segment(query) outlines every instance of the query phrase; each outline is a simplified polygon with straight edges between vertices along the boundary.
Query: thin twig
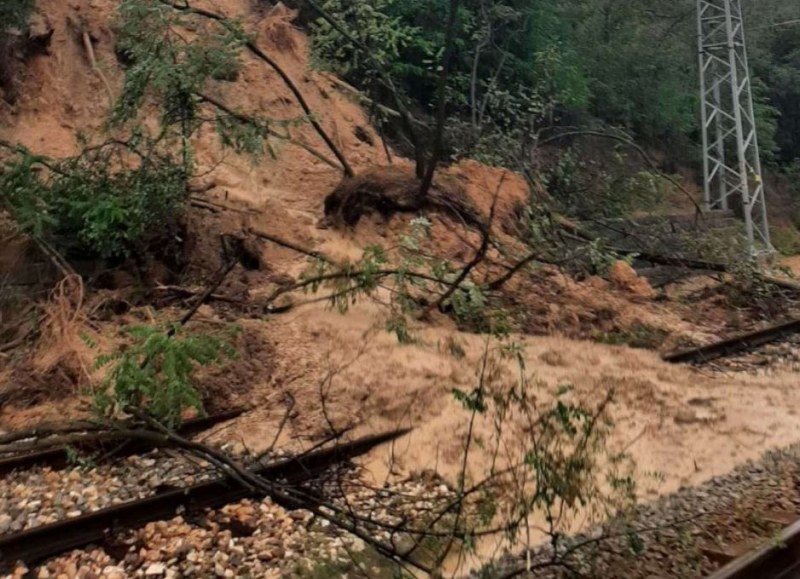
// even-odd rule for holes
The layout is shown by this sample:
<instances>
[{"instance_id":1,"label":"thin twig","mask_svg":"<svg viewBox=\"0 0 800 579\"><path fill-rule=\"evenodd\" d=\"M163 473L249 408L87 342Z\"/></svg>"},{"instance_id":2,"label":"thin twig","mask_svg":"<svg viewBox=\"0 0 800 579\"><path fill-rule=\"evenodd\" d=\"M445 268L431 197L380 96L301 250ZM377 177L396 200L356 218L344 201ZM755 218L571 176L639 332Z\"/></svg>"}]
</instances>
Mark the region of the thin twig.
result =
<instances>
[{"instance_id":1,"label":"thin twig","mask_svg":"<svg viewBox=\"0 0 800 579\"><path fill-rule=\"evenodd\" d=\"M275 244L302 254L317 260L319 260L331 265L335 264L334 260L323 253L315 250L311 250L304 248L293 242L289 241L270 233L252 228L250 228L247 233L271 242Z\"/></svg>"},{"instance_id":2,"label":"thin twig","mask_svg":"<svg viewBox=\"0 0 800 579\"><path fill-rule=\"evenodd\" d=\"M265 131L268 135L278 139L286 141L305 150L318 159L335 169L340 169L339 165L309 145L299 140L293 138L288 134L283 134L273 129L266 124L258 122L258 120L230 108L219 100L204 93L195 93L199 98L240 122L255 127L256 129Z\"/></svg>"}]
</instances>

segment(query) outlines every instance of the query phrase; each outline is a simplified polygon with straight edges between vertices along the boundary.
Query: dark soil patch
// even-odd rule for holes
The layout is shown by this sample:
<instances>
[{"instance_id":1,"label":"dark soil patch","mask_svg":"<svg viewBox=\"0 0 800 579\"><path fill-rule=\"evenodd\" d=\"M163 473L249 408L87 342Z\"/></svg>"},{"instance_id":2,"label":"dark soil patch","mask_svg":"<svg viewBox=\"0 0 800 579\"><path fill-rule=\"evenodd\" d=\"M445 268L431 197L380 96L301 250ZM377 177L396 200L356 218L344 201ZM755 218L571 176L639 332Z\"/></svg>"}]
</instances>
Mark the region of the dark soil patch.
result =
<instances>
[{"instance_id":1,"label":"dark soil patch","mask_svg":"<svg viewBox=\"0 0 800 579\"><path fill-rule=\"evenodd\" d=\"M239 335L233 345L237 352L237 359L203 373L199 380L199 388L204 400L206 410L210 415L238 406L244 406L250 403L248 395L256 385L272 375L275 367L274 346L262 336L250 331L245 331Z\"/></svg>"},{"instance_id":2,"label":"dark soil patch","mask_svg":"<svg viewBox=\"0 0 800 579\"><path fill-rule=\"evenodd\" d=\"M75 370L64 364L58 364L46 372L37 371L28 363L17 366L13 369L5 384L0 385L0 405L6 405L21 409L30 408L46 402L60 401L75 396L81 382L81 378Z\"/></svg>"}]
</instances>

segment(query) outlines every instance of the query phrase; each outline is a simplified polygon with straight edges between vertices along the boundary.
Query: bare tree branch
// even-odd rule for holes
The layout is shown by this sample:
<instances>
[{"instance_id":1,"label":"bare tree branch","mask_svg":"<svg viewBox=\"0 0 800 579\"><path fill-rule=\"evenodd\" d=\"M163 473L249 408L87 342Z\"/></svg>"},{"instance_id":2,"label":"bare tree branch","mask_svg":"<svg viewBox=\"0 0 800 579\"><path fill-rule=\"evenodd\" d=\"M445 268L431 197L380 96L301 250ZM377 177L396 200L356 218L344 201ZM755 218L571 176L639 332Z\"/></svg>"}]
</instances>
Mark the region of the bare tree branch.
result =
<instances>
[{"instance_id":1,"label":"bare tree branch","mask_svg":"<svg viewBox=\"0 0 800 579\"><path fill-rule=\"evenodd\" d=\"M285 70L272 58L252 41L248 40L244 44L252 54L270 66L278 74L294 96L296 100L307 116L310 123L331 151L339 161L346 177L353 177L355 173L344 155L336 145L315 117L305 98L300 90ZM233 30L226 17L208 10L189 6L188 2L183 5L174 4L168 0L159 0L164 4L178 11L197 15L217 21L228 30Z\"/></svg>"}]
</instances>

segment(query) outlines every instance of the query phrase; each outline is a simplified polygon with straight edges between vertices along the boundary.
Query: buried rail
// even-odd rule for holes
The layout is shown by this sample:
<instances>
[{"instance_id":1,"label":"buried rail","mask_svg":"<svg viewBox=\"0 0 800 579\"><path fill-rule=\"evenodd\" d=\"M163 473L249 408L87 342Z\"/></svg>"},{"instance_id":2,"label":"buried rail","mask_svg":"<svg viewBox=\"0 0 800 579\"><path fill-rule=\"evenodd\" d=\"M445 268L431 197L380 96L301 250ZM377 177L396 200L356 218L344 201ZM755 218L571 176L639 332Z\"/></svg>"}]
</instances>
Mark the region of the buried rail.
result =
<instances>
[{"instance_id":1,"label":"buried rail","mask_svg":"<svg viewBox=\"0 0 800 579\"><path fill-rule=\"evenodd\" d=\"M39 466L48 466L54 469L64 468L71 463L73 450L89 452L108 450L104 458L119 458L152 450L154 446L143 441L126 440L117 435L112 431L98 433L94 436L88 437L86 441L74 444L70 447L61 446L28 453L0 458L0 476L4 476L16 470L24 470ZM237 418L243 414L246 410L239 408L215 415L187 420L176 431L183 436L192 437L221 423Z\"/></svg>"},{"instance_id":2,"label":"buried rail","mask_svg":"<svg viewBox=\"0 0 800 579\"><path fill-rule=\"evenodd\" d=\"M766 328L737 336L707 345L681 351L663 356L664 360L671 363L706 363L717 359L752 350L761 346L778 341L792 335L800 333L800 318Z\"/></svg>"},{"instance_id":3,"label":"buried rail","mask_svg":"<svg viewBox=\"0 0 800 579\"><path fill-rule=\"evenodd\" d=\"M710 576L709 579L794 579L800 576L800 520L785 529L775 538L767 541L759 547L734 560Z\"/></svg>"},{"instance_id":4,"label":"buried rail","mask_svg":"<svg viewBox=\"0 0 800 579\"><path fill-rule=\"evenodd\" d=\"M193 511L218 507L247 498L267 494L246 488L228 476L187 487L170 490L142 499L114 506L55 523L32 528L0 538L0 571L9 568L17 562L22 562L29 566L68 551L108 540L113 532L138 528L150 522L174 517L179 508ZM374 448L407 434L411 430L405 429L367 437L253 469L251 472L268 481L276 483L276 488L289 487L313 480L332 467L365 454Z\"/></svg>"}]
</instances>

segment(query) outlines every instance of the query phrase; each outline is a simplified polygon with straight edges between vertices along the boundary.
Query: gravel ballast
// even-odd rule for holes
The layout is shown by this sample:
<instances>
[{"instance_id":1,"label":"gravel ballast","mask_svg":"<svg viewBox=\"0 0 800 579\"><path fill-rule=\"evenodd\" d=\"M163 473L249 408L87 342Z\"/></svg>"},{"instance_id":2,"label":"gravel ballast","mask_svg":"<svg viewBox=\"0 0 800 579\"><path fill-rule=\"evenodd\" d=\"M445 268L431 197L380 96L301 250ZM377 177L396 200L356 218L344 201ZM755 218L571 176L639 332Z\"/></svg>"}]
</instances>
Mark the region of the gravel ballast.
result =
<instances>
[{"instance_id":1,"label":"gravel ballast","mask_svg":"<svg viewBox=\"0 0 800 579\"><path fill-rule=\"evenodd\" d=\"M32 577L68 579L159 577L337 577L358 566L371 577L392 577L387 565L357 537L336 529L329 521L303 510L289 511L268 499L240 501L218 510L188 513L179 510L173 520L152 522L140 529L119 534L101 547L76 550L29 569L20 563L8 578ZM13 533L154 494L164 488L185 486L218 476L217 472L159 452L144 456L132 456L114 465L95 467L76 467L59 471L43 468L14 473L0 482L0 534ZM420 517L440 501L451 501L451 491L436 478L400 481L374 489L361 483L354 471L343 470L327 481L326 493L338 508L351 510L363 517L372 537L390 543L389 526Z\"/></svg>"},{"instance_id":2,"label":"gravel ballast","mask_svg":"<svg viewBox=\"0 0 800 579\"><path fill-rule=\"evenodd\" d=\"M758 461L745 464L726 475L714 478L700 487L682 489L651 504L641 505L629 523L630 527L638 530L636 536L640 543L636 549L622 524L608 525L562 543L564 550L588 540L593 541L568 561L586 577L609 579L698 578L709 576L724 563L715 553L738 552L742 546L771 540L786 524L777 523L773 515L777 513L800 517L800 444L786 449L768 452ZM526 558L508 557L500 563L473 575L474 579L494 579L526 567ZM531 578L571 576L567 570L555 568L545 572L523 573L517 576ZM544 549L530 556L533 563L547 560L551 556L552 550Z\"/></svg>"}]
</instances>

